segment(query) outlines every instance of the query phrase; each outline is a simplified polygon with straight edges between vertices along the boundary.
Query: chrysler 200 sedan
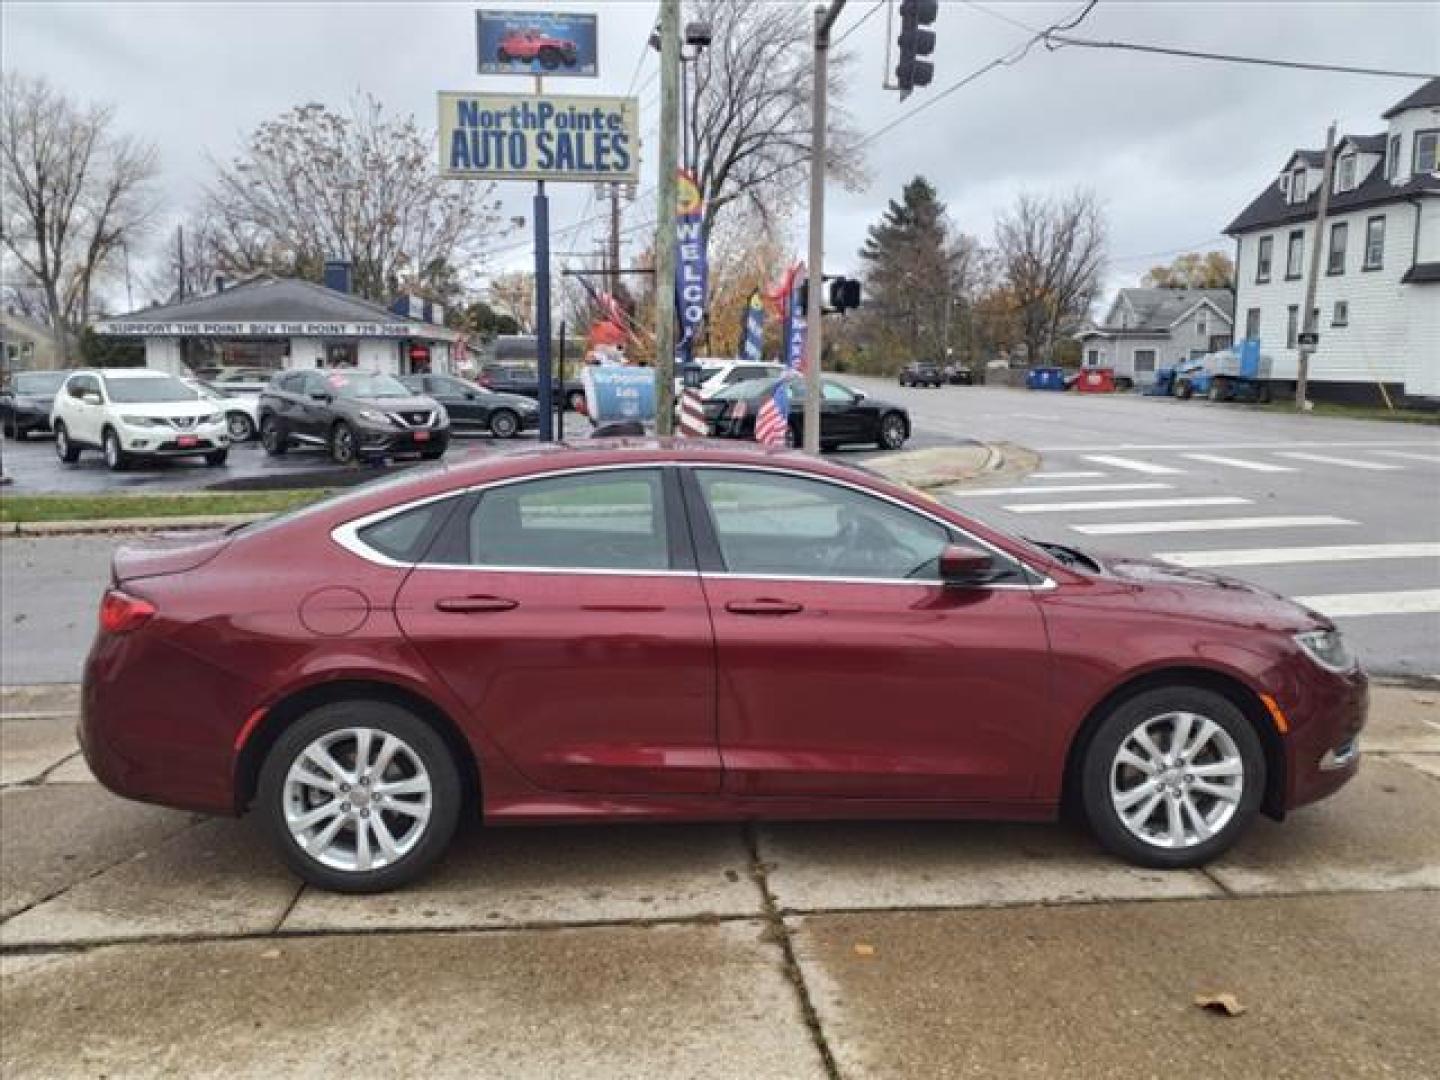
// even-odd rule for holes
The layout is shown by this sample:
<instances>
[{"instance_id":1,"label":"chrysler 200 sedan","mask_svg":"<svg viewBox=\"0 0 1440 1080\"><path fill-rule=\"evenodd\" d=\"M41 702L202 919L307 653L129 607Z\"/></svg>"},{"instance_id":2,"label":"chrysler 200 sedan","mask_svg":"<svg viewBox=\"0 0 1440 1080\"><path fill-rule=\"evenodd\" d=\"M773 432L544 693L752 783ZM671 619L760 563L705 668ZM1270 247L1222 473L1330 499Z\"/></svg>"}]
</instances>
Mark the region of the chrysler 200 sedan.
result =
<instances>
[{"instance_id":1,"label":"chrysler 200 sedan","mask_svg":"<svg viewBox=\"0 0 1440 1080\"><path fill-rule=\"evenodd\" d=\"M1335 791L1356 772L1368 685L1333 625L1317 613L1240 582L1151 562L1022 541L869 473L788 453L719 444L650 442L564 447L411 472L275 518L207 537L118 550L85 677L81 742L96 776L118 794L204 812L256 815L287 863L309 883L346 892L380 891L413 879L442 855L462 814L498 824L592 821L843 818L1052 819L1067 804L1081 810L1101 842L1120 857L1154 868L1196 867L1228 848L1262 810L1275 818Z\"/></svg>"}]
</instances>

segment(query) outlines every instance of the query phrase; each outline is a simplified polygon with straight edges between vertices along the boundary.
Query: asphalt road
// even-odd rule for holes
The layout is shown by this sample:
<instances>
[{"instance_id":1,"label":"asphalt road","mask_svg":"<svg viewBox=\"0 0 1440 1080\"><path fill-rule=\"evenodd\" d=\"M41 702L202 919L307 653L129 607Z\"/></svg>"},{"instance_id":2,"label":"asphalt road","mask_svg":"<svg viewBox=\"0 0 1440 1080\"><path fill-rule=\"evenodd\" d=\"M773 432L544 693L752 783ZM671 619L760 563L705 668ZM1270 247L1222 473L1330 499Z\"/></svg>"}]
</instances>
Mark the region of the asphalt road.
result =
<instances>
[{"instance_id":1,"label":"asphalt road","mask_svg":"<svg viewBox=\"0 0 1440 1080\"><path fill-rule=\"evenodd\" d=\"M1004 530L1092 550L1159 557L1239 577L1302 601L1336 618L1369 668L1378 673L1411 677L1440 675L1440 427L1277 413L1241 406L1124 395L1086 395L985 388L904 389L880 380L852 379L854 386L909 407L917 430L936 436L1015 442L1040 452L1043 464L1029 479L988 490L970 490L947 497L953 504Z\"/></svg>"}]
</instances>

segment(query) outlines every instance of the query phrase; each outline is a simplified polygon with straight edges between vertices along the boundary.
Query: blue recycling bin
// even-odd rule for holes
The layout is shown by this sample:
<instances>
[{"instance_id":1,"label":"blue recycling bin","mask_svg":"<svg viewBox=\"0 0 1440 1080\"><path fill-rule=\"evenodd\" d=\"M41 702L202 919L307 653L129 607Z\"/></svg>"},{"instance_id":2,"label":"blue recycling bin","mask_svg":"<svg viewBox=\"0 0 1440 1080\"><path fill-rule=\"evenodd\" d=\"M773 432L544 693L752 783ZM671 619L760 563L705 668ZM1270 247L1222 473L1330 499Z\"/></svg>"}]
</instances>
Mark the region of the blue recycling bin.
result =
<instances>
[{"instance_id":1,"label":"blue recycling bin","mask_svg":"<svg viewBox=\"0 0 1440 1080\"><path fill-rule=\"evenodd\" d=\"M1061 367L1033 367L1026 374L1026 388L1033 390L1056 390L1063 391L1065 387L1064 372Z\"/></svg>"}]
</instances>

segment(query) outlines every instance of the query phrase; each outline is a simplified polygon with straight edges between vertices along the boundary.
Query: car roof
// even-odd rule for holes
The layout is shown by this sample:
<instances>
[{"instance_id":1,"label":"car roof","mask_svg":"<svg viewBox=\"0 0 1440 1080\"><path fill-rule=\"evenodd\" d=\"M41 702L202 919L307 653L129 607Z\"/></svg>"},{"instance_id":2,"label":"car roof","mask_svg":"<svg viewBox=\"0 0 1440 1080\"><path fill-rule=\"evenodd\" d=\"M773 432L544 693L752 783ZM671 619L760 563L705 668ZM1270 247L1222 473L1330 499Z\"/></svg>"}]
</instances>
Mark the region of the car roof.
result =
<instances>
[{"instance_id":1,"label":"car roof","mask_svg":"<svg viewBox=\"0 0 1440 1080\"><path fill-rule=\"evenodd\" d=\"M146 368L111 368L107 369L91 368L77 370L71 374L85 374L94 375L106 378L177 378L172 373Z\"/></svg>"}]
</instances>

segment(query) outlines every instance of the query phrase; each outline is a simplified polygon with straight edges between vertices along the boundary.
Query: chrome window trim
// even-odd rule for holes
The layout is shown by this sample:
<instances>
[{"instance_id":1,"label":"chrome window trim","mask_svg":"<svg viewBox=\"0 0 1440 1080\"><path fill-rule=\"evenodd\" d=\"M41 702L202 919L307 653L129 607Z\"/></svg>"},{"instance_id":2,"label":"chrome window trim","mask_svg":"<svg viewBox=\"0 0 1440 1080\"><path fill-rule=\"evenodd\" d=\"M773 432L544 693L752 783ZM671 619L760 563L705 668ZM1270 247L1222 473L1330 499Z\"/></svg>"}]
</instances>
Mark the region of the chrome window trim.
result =
<instances>
[{"instance_id":1,"label":"chrome window trim","mask_svg":"<svg viewBox=\"0 0 1440 1080\"><path fill-rule=\"evenodd\" d=\"M330 538L345 550L376 565L405 570L473 571L483 573L510 573L647 577L693 577L733 580L823 582L839 584L898 585L929 588L946 587L939 579L879 578L826 575L780 575L690 570L630 570L576 567L512 566L400 562L366 545L357 534L366 527L432 503L518 483L586 473L681 468L763 472L833 484L888 503L930 521L1017 565L1038 581L976 585L976 589L1042 591L1056 588L1058 583L1020 558L943 518L883 493L843 479L777 465L671 460L577 466L504 478L450 490L379 510L333 527Z\"/></svg>"}]
</instances>

